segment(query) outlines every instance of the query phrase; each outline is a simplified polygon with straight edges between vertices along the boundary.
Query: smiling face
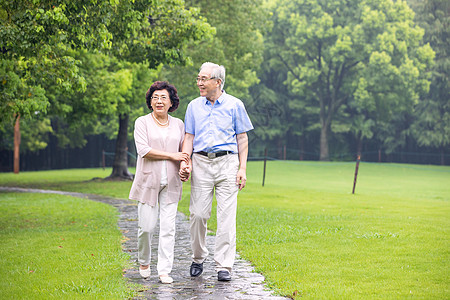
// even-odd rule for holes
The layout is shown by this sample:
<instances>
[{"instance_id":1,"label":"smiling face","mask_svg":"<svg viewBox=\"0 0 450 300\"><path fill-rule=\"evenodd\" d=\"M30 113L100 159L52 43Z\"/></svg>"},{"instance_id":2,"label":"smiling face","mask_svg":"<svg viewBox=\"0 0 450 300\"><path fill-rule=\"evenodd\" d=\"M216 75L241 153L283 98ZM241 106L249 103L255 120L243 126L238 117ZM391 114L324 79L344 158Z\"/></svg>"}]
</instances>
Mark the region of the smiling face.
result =
<instances>
[{"instance_id":1,"label":"smiling face","mask_svg":"<svg viewBox=\"0 0 450 300\"><path fill-rule=\"evenodd\" d=\"M199 89L200 93L200 96L206 97L209 100L215 101L221 93L220 80L215 78L211 79L211 75L212 69L210 68L203 68L198 74L197 78L202 80L197 80L197 85Z\"/></svg>"},{"instance_id":2,"label":"smiling face","mask_svg":"<svg viewBox=\"0 0 450 300\"><path fill-rule=\"evenodd\" d=\"M169 93L168 91L164 89L165 90L158 90L154 91L152 96L151 99L151 106L154 112L159 115L167 115L169 108L172 106L170 98Z\"/></svg>"}]
</instances>

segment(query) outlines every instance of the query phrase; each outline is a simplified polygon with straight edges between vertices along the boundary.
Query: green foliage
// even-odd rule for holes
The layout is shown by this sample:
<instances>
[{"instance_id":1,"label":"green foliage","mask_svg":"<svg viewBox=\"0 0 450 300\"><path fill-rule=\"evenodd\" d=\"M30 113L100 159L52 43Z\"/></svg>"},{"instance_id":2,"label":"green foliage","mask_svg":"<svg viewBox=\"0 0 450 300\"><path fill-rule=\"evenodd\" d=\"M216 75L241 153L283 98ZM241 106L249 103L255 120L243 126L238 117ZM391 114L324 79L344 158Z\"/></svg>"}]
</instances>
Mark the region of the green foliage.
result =
<instances>
[{"instance_id":1,"label":"green foliage","mask_svg":"<svg viewBox=\"0 0 450 300\"><path fill-rule=\"evenodd\" d=\"M145 95L150 86L154 81L158 80L162 65L161 65L155 70L151 69L145 64L134 64L128 64L128 70L131 74L131 86L127 92L123 100L118 103L117 113L118 112L126 113L130 115L130 120L134 120L143 115L149 112L146 102ZM101 121L103 122L99 126L98 131L106 134L111 139L117 137L118 128L117 115L111 115ZM133 130L128 130L128 138L133 140Z\"/></svg>"},{"instance_id":2,"label":"green foliage","mask_svg":"<svg viewBox=\"0 0 450 300\"><path fill-rule=\"evenodd\" d=\"M79 75L78 62L68 54L70 48L104 48L109 46L111 35L106 29L109 19L104 17L111 14L114 8L109 1L87 1L83 3L78 1L61 1L57 2L36 0L34 1L0 1L0 38L1 42L0 63L0 89L1 93L0 118L0 130L4 132L12 131L13 121L18 114L24 119L35 119L36 114L45 115L50 107L52 95L49 90L68 92L74 90L84 90L86 86L84 79ZM36 150L45 146L45 139L34 143L24 143L22 149ZM24 137L30 138L25 130ZM33 122L28 120L29 125ZM42 121L37 120L36 124Z\"/></svg>"},{"instance_id":3,"label":"green foliage","mask_svg":"<svg viewBox=\"0 0 450 300\"><path fill-rule=\"evenodd\" d=\"M117 11L109 28L114 36L112 51L116 56L131 62L142 62L147 61L151 69L156 69L161 63L168 64L185 64L189 62L190 58L186 53L184 48L187 41L192 40L199 40L211 34L211 30L210 26L199 14L199 10L194 8L186 9L184 1L178 0L152 1L150 4L148 0L138 0L130 2L121 2L118 7Z\"/></svg>"},{"instance_id":4,"label":"green foliage","mask_svg":"<svg viewBox=\"0 0 450 300\"><path fill-rule=\"evenodd\" d=\"M112 12L114 8L109 1L87 1L83 3L75 1L64 1L57 3L50 1L2 1L0 3L0 38L2 42L0 56L2 67L1 73L3 102L8 109L1 110L2 120L16 113L28 118L37 110L44 112L48 104L42 86L52 84L66 90L85 88L83 80L77 75L76 61L65 54L70 47L107 47L111 36L106 29L108 19L104 17Z\"/></svg>"},{"instance_id":5,"label":"green foliage","mask_svg":"<svg viewBox=\"0 0 450 300\"><path fill-rule=\"evenodd\" d=\"M275 2L273 20L273 30L270 41L270 59L281 61L283 65L274 64L275 67L287 72L286 84L291 92L307 103L314 103L320 110L318 111L321 129L321 158L328 159L328 133L334 120L348 107L352 116L363 115L365 120L353 124L353 131L361 133L362 129L355 127L364 124L364 137L372 135L372 126L368 119L385 119L388 123L398 111L412 111L413 106L418 100L419 94L427 91L429 85L427 69L435 55L429 45L422 45L423 30L414 24L412 11L403 1L321 1L309 0L287 1L281 0ZM333 128L344 128L351 129L348 125Z\"/></svg>"},{"instance_id":6,"label":"green foliage","mask_svg":"<svg viewBox=\"0 0 450 300\"><path fill-rule=\"evenodd\" d=\"M450 103L448 100L450 92L450 88L448 75L450 72L450 59L448 53L450 47L448 39L450 31L450 17L448 13L448 2L439 0L429 0L425 1L412 1L412 6L416 12L416 20L425 30L424 40L429 43L436 53L435 63L432 69L432 80L429 93L421 98L421 101L417 104L415 112L415 121L411 128L412 134L416 138L419 145L434 146L432 147L440 148L442 152L450 143Z\"/></svg>"},{"instance_id":7,"label":"green foliage","mask_svg":"<svg viewBox=\"0 0 450 300\"><path fill-rule=\"evenodd\" d=\"M163 64L185 64L189 59L184 50L185 44L191 40L196 40L209 35L211 30L208 24L198 15L198 11L193 9L185 9L183 1L161 1L157 2L141 1L121 1L113 14L108 29L113 36L111 48L106 54L99 53L81 52L76 58L83 62L80 67L82 76L87 80L88 90L70 96L60 95L55 99L56 106L62 105L68 108L66 116L63 120L61 111L55 111L55 118L59 124L57 132L61 146L83 146L85 142L84 135L104 133L111 138L127 138L118 136L118 116L131 115L133 120L147 111L145 103L145 94L151 83L156 80Z\"/></svg>"},{"instance_id":8,"label":"green foliage","mask_svg":"<svg viewBox=\"0 0 450 300\"><path fill-rule=\"evenodd\" d=\"M112 138L117 134L119 114L129 114L131 122L148 111L143 97L152 81L163 79L175 84L181 97L180 108L172 115L183 118L188 101L198 96L198 90L193 79L203 61L212 61L224 65L227 70L226 91L244 100L255 127L249 136L254 149L261 153L265 142L302 148L311 144L309 151L316 151L320 145L323 159L331 137L331 149L352 148L354 142L361 147L365 141L389 153L412 144L440 149L443 154L450 142L449 138L448 31L447 0L408 0L416 15L404 1L388 1L246 0L218 2L199 0L75 1L52 1L42 0L10 1L0 0L0 118L1 148L11 149L13 124L17 115L21 116L23 142L22 151L44 148L49 134L56 135L60 146L81 147L85 145L85 135L103 133ZM35 136L31 129L42 128L44 117L51 120L52 129Z\"/></svg>"},{"instance_id":9,"label":"green foliage","mask_svg":"<svg viewBox=\"0 0 450 300\"><path fill-rule=\"evenodd\" d=\"M20 137L22 147L20 148L21 152L25 152L26 150L35 151L43 149L47 147L49 135L53 130L50 123L50 119L46 118L42 118L36 117L36 119L24 119L20 121ZM5 129L0 127L0 131L2 135L0 148L4 149L13 150L14 140L14 132L11 130L4 130L13 127L8 125Z\"/></svg>"},{"instance_id":10,"label":"green foliage","mask_svg":"<svg viewBox=\"0 0 450 300\"><path fill-rule=\"evenodd\" d=\"M89 88L84 91L69 93L61 93L54 91L51 98L52 106L49 112L52 116L54 129L60 146L81 147L85 145L85 135L90 134L97 134L102 132L101 127L105 120L111 115L116 115L119 110L130 96L130 92L133 82L132 70L129 68L127 63L118 61L115 57L100 53L95 53L82 50L71 53L73 57L80 62L80 74L85 79L86 83Z\"/></svg>"},{"instance_id":11,"label":"green foliage","mask_svg":"<svg viewBox=\"0 0 450 300\"><path fill-rule=\"evenodd\" d=\"M3 59L0 62L0 113L1 115L0 128L5 128L12 127L14 124L16 116L19 115L29 118L31 116L37 111L45 113L47 109L48 103L44 89L40 86L30 85L26 78L31 76L27 70L27 63L23 58L18 61Z\"/></svg>"},{"instance_id":12,"label":"green foliage","mask_svg":"<svg viewBox=\"0 0 450 300\"><path fill-rule=\"evenodd\" d=\"M0 112L1 119L0 128L1 132L9 132L17 114L25 118L34 118L36 112L49 114L60 146L85 146L85 134L95 134L100 132L107 121L114 118L117 122L117 114L128 114L136 108L142 106L142 99L153 75L142 76L143 68L157 70L162 63L183 64L190 62L185 50L186 42L208 36L212 31L196 9L185 9L183 1L151 1L147 0L133 1L74 1L1 1L0 18L0 38L2 42L0 56L0 87L2 94ZM149 70L148 74L155 73Z\"/></svg>"},{"instance_id":13,"label":"green foliage","mask_svg":"<svg viewBox=\"0 0 450 300\"><path fill-rule=\"evenodd\" d=\"M53 130L50 123L50 119L46 118L41 119L43 120L38 120L34 122L30 122L30 120L26 120L21 123L21 144L24 145L22 152L25 148L30 151L35 151L43 149L47 147L48 139L48 134L53 132Z\"/></svg>"},{"instance_id":14,"label":"green foliage","mask_svg":"<svg viewBox=\"0 0 450 300\"><path fill-rule=\"evenodd\" d=\"M255 136L261 140L271 140L284 135L290 126L283 126L284 119L281 117L287 115L287 108L278 104L281 102L288 102L290 98L285 95L268 88L262 84L256 87L251 89L252 93L252 101L248 108L251 119L255 129L250 133L250 137ZM292 126L298 128L298 124L292 124Z\"/></svg>"},{"instance_id":15,"label":"green foliage","mask_svg":"<svg viewBox=\"0 0 450 300\"><path fill-rule=\"evenodd\" d=\"M450 106L449 101L442 100L445 98L439 98L434 101L430 99L424 99L417 107L416 113L417 121L413 124L412 129L413 133L416 137L418 144L422 146L431 146L443 149L450 144Z\"/></svg>"},{"instance_id":16,"label":"green foliage","mask_svg":"<svg viewBox=\"0 0 450 300\"><path fill-rule=\"evenodd\" d=\"M187 47L187 53L192 58L189 66L183 68L165 66L162 75L177 87L180 95L180 107L175 115L183 119L188 102L199 95L195 80L197 74L202 63L209 61L222 65L226 68L226 74L225 91L243 100L245 104L250 103L252 96L249 92L249 87L259 82L256 72L262 62L263 44L263 34L265 30L268 13L262 5L262 0L217 1L197 0L186 1L188 8L199 7L200 13L214 29L215 35L200 41L193 41Z\"/></svg>"},{"instance_id":17,"label":"green foliage","mask_svg":"<svg viewBox=\"0 0 450 300\"><path fill-rule=\"evenodd\" d=\"M0 35L6 55L10 57L35 57L38 53L51 54L59 44L65 44L76 47L83 46L98 48L108 47L112 36L106 28L110 19L106 17L113 13L116 5L110 1L99 1L91 0L83 2L71 1L50 1L42 0L24 1L20 0L14 1L7 1L1 0L2 11L1 18L2 29Z\"/></svg>"}]
</instances>

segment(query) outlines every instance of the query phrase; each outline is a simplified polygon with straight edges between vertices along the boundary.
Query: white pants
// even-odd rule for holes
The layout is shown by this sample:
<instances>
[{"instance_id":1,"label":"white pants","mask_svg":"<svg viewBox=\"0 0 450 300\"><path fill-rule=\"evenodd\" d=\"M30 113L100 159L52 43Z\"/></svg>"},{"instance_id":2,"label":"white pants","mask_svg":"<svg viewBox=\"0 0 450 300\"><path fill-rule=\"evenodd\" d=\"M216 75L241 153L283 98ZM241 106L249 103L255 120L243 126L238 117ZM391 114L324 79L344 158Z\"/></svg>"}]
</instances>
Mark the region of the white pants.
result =
<instances>
[{"instance_id":1,"label":"white pants","mask_svg":"<svg viewBox=\"0 0 450 300\"><path fill-rule=\"evenodd\" d=\"M154 207L139 202L138 207L138 260L141 265L150 265L151 257L151 247L152 239L157 223L159 211L160 224L157 267L158 275L162 275L169 274L172 269L174 257L174 252L176 221L176 216L178 203L174 203L168 204L167 201L168 194L167 189L167 185L161 185L158 201Z\"/></svg>"},{"instance_id":2,"label":"white pants","mask_svg":"<svg viewBox=\"0 0 450 300\"><path fill-rule=\"evenodd\" d=\"M231 154L212 159L195 153L192 158L193 164L191 182L190 217L190 225L191 245L193 253L192 257L194 262L201 263L205 260L209 253L206 246L207 222L210 219L214 190L216 194L217 206L217 229L215 243L214 259L216 263L216 271L227 270L231 272L234 263L236 252L236 218L238 187L236 183L236 177L239 166L238 154Z\"/></svg>"}]
</instances>

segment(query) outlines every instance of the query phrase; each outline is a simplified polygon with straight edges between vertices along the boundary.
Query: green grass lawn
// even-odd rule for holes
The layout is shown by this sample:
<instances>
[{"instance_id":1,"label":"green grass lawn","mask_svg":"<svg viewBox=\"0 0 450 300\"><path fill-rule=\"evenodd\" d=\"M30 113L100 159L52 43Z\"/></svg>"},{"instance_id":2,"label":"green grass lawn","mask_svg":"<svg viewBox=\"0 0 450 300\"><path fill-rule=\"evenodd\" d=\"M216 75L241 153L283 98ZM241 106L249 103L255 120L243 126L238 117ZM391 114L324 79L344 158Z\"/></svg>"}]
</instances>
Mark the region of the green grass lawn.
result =
<instances>
[{"instance_id":1,"label":"green grass lawn","mask_svg":"<svg viewBox=\"0 0 450 300\"><path fill-rule=\"evenodd\" d=\"M286 295L296 293L300 296L315 299L345 298L350 299L418 297L424 299L445 299L450 297L449 258L450 168L446 167L361 163L355 195L351 194L355 165L344 163L319 163L269 162L267 167L266 186L261 188L263 163L253 163L248 175L251 180L249 185L239 198L238 245L240 253L254 263L259 271L265 274L271 286Z\"/></svg>"},{"instance_id":2,"label":"green grass lawn","mask_svg":"<svg viewBox=\"0 0 450 300\"><path fill-rule=\"evenodd\" d=\"M0 251L0 295L1 299L122 299L133 297L134 293L127 282L122 276L122 271L130 258L123 253L120 240L122 236L117 227L117 210L111 206L87 200L60 195L17 193L0 193L0 237L2 244Z\"/></svg>"},{"instance_id":3,"label":"green grass lawn","mask_svg":"<svg viewBox=\"0 0 450 300\"><path fill-rule=\"evenodd\" d=\"M69 191L84 193L89 193L109 196L119 198L127 199L129 191L131 187L131 181L103 181L98 179L108 177L111 173L111 169L68 169L66 170L54 170L44 171L22 172L18 174L8 173L0 173L0 186L28 187L33 188L54 190ZM135 169L130 169L133 173Z\"/></svg>"},{"instance_id":4,"label":"green grass lawn","mask_svg":"<svg viewBox=\"0 0 450 300\"><path fill-rule=\"evenodd\" d=\"M247 174L248 180L247 187L240 193L238 203L238 232L237 243L240 254L253 263L258 271L264 274L269 285L280 294L312 299L363 299L394 298L449 299L450 295L449 261L450 257L449 229L450 221L450 167L395 164L381 164L361 163L355 195L351 195L355 163L338 163L277 161L268 163L265 186L261 187L263 162L249 162ZM123 198L127 198L131 182L111 182L87 181L94 177L107 177L111 170L89 169L59 171L25 172L20 174L0 173L0 185L22 186L96 193ZM188 215L189 197L189 185L186 183L179 209ZM213 232L216 227L214 213L208 225Z\"/></svg>"}]
</instances>

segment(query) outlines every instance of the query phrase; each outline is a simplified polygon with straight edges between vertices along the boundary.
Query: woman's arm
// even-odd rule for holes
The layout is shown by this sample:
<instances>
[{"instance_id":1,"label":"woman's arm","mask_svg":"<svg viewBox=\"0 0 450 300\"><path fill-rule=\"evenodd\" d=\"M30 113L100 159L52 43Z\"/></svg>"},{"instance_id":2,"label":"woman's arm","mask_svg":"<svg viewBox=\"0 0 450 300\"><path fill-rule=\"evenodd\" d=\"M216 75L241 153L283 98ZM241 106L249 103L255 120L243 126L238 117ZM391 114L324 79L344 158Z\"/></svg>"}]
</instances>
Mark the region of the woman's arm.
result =
<instances>
[{"instance_id":1,"label":"woman's arm","mask_svg":"<svg viewBox=\"0 0 450 300\"><path fill-rule=\"evenodd\" d=\"M148 153L144 155L144 158L151 160L166 160L183 161L188 162L190 156L186 153L180 152L167 152L159 150L154 149L152 148Z\"/></svg>"},{"instance_id":2,"label":"woman's arm","mask_svg":"<svg viewBox=\"0 0 450 300\"><path fill-rule=\"evenodd\" d=\"M187 181L192 170L192 167L191 162L189 159L185 161L184 160L181 162L180 167L179 174L182 181ZM188 157L190 157L193 151L193 141L195 136L194 135L189 133L185 133L185 135L182 148L183 153L189 154L188 155Z\"/></svg>"}]
</instances>

